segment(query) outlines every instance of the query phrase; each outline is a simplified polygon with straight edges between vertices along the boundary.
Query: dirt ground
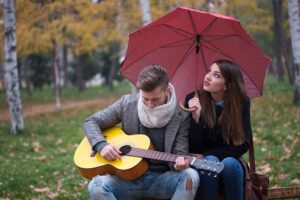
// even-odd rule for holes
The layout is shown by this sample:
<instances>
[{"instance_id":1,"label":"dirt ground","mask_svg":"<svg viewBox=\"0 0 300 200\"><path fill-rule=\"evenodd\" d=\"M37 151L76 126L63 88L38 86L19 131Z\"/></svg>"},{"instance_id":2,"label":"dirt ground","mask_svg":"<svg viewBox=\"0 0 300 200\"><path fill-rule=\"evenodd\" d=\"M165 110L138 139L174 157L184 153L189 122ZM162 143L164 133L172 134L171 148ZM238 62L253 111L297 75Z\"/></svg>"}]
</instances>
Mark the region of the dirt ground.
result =
<instances>
[{"instance_id":1,"label":"dirt ground","mask_svg":"<svg viewBox=\"0 0 300 200\"><path fill-rule=\"evenodd\" d=\"M87 100L73 101L63 102L62 101L60 110L66 110L74 108L97 105L97 106L106 104L112 102L115 98L112 97L108 99L106 98L100 98ZM47 103L49 104L44 104L24 105L23 108L23 114L24 118L37 115L40 114L51 113L57 111L55 104L56 103ZM7 109L1 109L0 114L0 121L9 121L10 117L9 110Z\"/></svg>"}]
</instances>

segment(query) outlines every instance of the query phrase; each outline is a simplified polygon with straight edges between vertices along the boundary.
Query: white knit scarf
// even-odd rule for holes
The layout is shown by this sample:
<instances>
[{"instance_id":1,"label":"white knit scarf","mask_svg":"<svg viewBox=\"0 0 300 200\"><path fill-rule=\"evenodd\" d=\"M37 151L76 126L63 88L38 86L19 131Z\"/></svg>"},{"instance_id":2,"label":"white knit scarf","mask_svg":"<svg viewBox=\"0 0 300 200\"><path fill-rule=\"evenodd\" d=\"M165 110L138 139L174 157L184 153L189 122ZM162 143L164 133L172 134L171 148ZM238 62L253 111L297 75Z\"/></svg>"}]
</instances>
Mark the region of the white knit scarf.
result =
<instances>
[{"instance_id":1,"label":"white knit scarf","mask_svg":"<svg viewBox=\"0 0 300 200\"><path fill-rule=\"evenodd\" d=\"M140 91L140 96L138 102L138 116L141 122L145 127L150 128L161 128L165 126L171 119L175 111L176 107L176 99L175 90L172 84L169 83L170 93L169 97L168 95L167 103L153 108L150 108L145 105L142 98L141 92Z\"/></svg>"}]
</instances>

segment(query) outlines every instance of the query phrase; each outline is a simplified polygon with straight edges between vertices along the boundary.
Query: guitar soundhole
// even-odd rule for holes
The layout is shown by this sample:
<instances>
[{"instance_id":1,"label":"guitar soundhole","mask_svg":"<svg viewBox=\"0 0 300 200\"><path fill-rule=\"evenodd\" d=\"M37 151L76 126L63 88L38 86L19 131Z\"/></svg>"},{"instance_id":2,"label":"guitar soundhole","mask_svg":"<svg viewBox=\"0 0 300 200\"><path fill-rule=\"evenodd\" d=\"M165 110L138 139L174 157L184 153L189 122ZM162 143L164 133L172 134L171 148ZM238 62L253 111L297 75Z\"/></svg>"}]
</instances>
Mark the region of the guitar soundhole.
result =
<instances>
[{"instance_id":1,"label":"guitar soundhole","mask_svg":"<svg viewBox=\"0 0 300 200\"><path fill-rule=\"evenodd\" d=\"M132 147L129 145L125 145L121 147L120 147L119 151L120 149L121 153L120 155L123 155L121 156L126 155L131 151Z\"/></svg>"}]
</instances>

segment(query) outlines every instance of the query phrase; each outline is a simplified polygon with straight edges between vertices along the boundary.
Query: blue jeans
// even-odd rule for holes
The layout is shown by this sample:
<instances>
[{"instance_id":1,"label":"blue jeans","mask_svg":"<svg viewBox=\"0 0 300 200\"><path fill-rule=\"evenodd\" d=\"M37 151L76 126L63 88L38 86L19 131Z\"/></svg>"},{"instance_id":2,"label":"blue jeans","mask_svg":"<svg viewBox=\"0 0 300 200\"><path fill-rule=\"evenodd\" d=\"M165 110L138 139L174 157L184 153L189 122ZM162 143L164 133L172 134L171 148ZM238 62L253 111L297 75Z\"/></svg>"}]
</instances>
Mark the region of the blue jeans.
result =
<instances>
[{"instance_id":1,"label":"blue jeans","mask_svg":"<svg viewBox=\"0 0 300 200\"><path fill-rule=\"evenodd\" d=\"M197 171L191 168L189 168L182 171L168 171L164 173L158 172L148 171L141 177L135 180L131 181L127 181L120 178L114 175L107 175L97 176L93 178L90 182L88 186L89 195L92 200L117 200L115 199L122 200L129 200L136 199L144 197L150 197L160 199L168 199L172 198L172 200L193 200L196 194L199 184L200 179ZM187 180L192 181L192 184L187 182Z\"/></svg>"},{"instance_id":2,"label":"blue jeans","mask_svg":"<svg viewBox=\"0 0 300 200\"><path fill-rule=\"evenodd\" d=\"M219 190L220 180L222 180L221 185L223 182L226 198L226 199L231 200L243 200L243 190L244 186L243 185L244 173L243 168L239 161L236 159L232 157L228 157L224 159L223 158L222 163L224 163L224 169L218 177L216 178L211 177L200 173L201 181L200 187L201 193L201 199L206 200L217 200L218 198L218 194ZM207 156L203 158L209 160L219 161L218 157L212 156Z\"/></svg>"}]
</instances>

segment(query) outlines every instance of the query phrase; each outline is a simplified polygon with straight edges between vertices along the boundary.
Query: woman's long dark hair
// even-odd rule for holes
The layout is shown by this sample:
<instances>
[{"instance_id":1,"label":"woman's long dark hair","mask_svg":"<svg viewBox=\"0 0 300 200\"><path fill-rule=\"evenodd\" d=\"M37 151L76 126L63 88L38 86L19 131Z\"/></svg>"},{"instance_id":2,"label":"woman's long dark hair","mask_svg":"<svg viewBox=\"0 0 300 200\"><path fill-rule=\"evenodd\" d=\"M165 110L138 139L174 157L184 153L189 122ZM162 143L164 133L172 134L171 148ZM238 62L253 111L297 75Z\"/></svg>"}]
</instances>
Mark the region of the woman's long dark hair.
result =
<instances>
[{"instance_id":1,"label":"woman's long dark hair","mask_svg":"<svg viewBox=\"0 0 300 200\"><path fill-rule=\"evenodd\" d=\"M247 99L247 96L241 72L239 66L227 60L220 60L215 62L220 69L221 73L225 80L226 89L224 92L224 105L223 110L220 116L216 119L214 112L214 103L212 98L209 92L202 90L199 95L202 109L201 110L201 114L206 122L211 128L217 125L217 126L221 127L222 136L226 144L230 144L239 145L244 142L244 134L243 127L241 106L243 102Z\"/></svg>"}]
</instances>

